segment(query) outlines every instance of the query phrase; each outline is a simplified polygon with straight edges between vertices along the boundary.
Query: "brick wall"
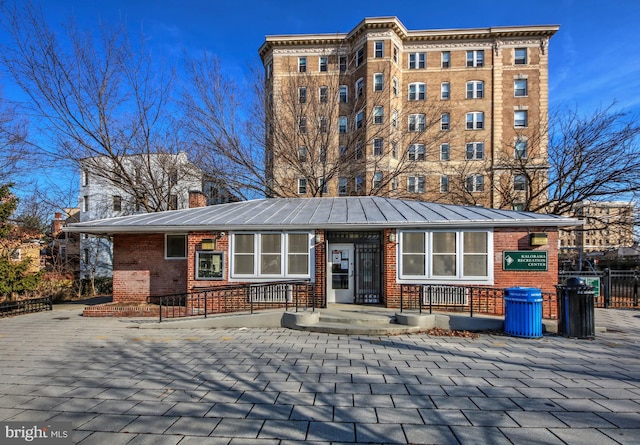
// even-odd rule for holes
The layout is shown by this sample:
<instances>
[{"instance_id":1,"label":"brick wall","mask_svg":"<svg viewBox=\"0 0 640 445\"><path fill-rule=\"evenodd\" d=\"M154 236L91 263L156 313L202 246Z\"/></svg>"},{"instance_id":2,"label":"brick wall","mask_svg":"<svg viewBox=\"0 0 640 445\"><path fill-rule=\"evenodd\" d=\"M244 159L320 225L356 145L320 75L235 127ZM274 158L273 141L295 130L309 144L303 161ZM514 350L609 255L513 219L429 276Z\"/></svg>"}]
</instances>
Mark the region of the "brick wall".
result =
<instances>
[{"instance_id":1,"label":"brick wall","mask_svg":"<svg viewBox=\"0 0 640 445\"><path fill-rule=\"evenodd\" d=\"M383 283L385 306L388 307L400 307L400 287L397 283L397 258L397 243L400 241L397 239L393 242L388 241L391 234L397 235L396 229L385 229L383 232L383 266Z\"/></svg>"},{"instance_id":2,"label":"brick wall","mask_svg":"<svg viewBox=\"0 0 640 445\"><path fill-rule=\"evenodd\" d=\"M113 253L113 302L145 302L148 296L157 296L175 293L186 292L187 288L186 259L180 259L164 260L164 234L115 234L113 240L114 246Z\"/></svg>"}]
</instances>

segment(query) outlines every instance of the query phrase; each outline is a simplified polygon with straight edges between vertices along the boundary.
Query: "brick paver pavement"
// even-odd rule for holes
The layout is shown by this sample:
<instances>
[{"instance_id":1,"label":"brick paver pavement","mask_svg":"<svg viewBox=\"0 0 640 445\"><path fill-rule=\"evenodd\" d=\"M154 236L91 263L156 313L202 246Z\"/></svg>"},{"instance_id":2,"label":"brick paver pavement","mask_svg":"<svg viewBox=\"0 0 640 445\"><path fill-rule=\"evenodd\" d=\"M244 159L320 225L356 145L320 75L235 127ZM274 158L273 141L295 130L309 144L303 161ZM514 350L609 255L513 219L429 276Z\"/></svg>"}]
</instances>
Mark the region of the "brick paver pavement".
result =
<instances>
[{"instance_id":1,"label":"brick paver pavement","mask_svg":"<svg viewBox=\"0 0 640 445\"><path fill-rule=\"evenodd\" d=\"M476 338L436 337L420 334L385 337L344 336L279 329L137 329L139 322L129 320L82 318L76 308L0 319L0 421L72 421L75 441L81 444L256 444L335 443L524 444L640 444L640 312L617 310L597 310L597 324L608 326L610 332L598 334L596 340L577 340L548 335L540 339L522 339L486 333Z\"/></svg>"}]
</instances>

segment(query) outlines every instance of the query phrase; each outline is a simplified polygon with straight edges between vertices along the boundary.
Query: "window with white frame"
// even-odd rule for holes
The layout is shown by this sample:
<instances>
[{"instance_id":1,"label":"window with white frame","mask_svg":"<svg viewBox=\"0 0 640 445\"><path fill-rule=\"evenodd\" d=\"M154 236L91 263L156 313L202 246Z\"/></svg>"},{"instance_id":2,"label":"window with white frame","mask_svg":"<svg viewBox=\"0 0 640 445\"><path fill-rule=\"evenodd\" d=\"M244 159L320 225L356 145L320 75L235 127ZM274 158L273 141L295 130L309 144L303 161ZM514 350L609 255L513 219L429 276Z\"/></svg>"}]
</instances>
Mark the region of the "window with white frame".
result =
<instances>
[{"instance_id":1,"label":"window with white frame","mask_svg":"<svg viewBox=\"0 0 640 445\"><path fill-rule=\"evenodd\" d=\"M465 188L466 186L466 191L471 193L478 192L484 192L484 176L480 175L471 175L466 177L466 181Z\"/></svg>"},{"instance_id":2,"label":"window with white frame","mask_svg":"<svg viewBox=\"0 0 640 445\"><path fill-rule=\"evenodd\" d=\"M393 47L393 60L395 64L399 64L399 50L398 46L394 44Z\"/></svg>"},{"instance_id":3,"label":"window with white frame","mask_svg":"<svg viewBox=\"0 0 640 445\"><path fill-rule=\"evenodd\" d=\"M466 54L466 67L484 67L484 50L469 50Z\"/></svg>"},{"instance_id":4,"label":"window with white frame","mask_svg":"<svg viewBox=\"0 0 640 445\"><path fill-rule=\"evenodd\" d=\"M409 161L425 161L425 144L411 144L408 149L408 157Z\"/></svg>"},{"instance_id":5,"label":"window with white frame","mask_svg":"<svg viewBox=\"0 0 640 445\"><path fill-rule=\"evenodd\" d=\"M300 194L302 195L307 193L307 179L305 178L298 178L298 194Z\"/></svg>"},{"instance_id":6,"label":"window with white frame","mask_svg":"<svg viewBox=\"0 0 640 445\"><path fill-rule=\"evenodd\" d=\"M441 99L444 100L449 100L450 98L450 83L448 82L445 82L441 83Z\"/></svg>"},{"instance_id":7,"label":"window with white frame","mask_svg":"<svg viewBox=\"0 0 640 445\"><path fill-rule=\"evenodd\" d=\"M356 99L363 95L364 91L364 80L363 78L359 78L355 83L355 95Z\"/></svg>"},{"instance_id":8,"label":"window with white frame","mask_svg":"<svg viewBox=\"0 0 640 445\"><path fill-rule=\"evenodd\" d=\"M526 65L527 63L527 48L515 48L514 51L514 64L517 65Z\"/></svg>"},{"instance_id":9,"label":"window with white frame","mask_svg":"<svg viewBox=\"0 0 640 445\"><path fill-rule=\"evenodd\" d=\"M484 159L484 143L480 142L471 142L466 144L466 153L465 160L480 160Z\"/></svg>"},{"instance_id":10,"label":"window with white frame","mask_svg":"<svg viewBox=\"0 0 640 445\"><path fill-rule=\"evenodd\" d=\"M232 267L231 278L282 278L295 277L306 278L310 277L310 233L233 233L231 245Z\"/></svg>"},{"instance_id":11,"label":"window with white frame","mask_svg":"<svg viewBox=\"0 0 640 445\"><path fill-rule=\"evenodd\" d=\"M320 56L319 59L319 71L322 72L327 72L328 70L328 57L324 56Z\"/></svg>"},{"instance_id":12,"label":"window with white frame","mask_svg":"<svg viewBox=\"0 0 640 445\"><path fill-rule=\"evenodd\" d=\"M384 120L384 107L382 106L374 106L373 111L373 123L376 124L382 124Z\"/></svg>"},{"instance_id":13,"label":"window with white frame","mask_svg":"<svg viewBox=\"0 0 640 445\"><path fill-rule=\"evenodd\" d=\"M307 70L307 58L305 57L299 57L298 60L298 72L306 72Z\"/></svg>"},{"instance_id":14,"label":"window with white frame","mask_svg":"<svg viewBox=\"0 0 640 445\"><path fill-rule=\"evenodd\" d=\"M466 83L466 99L480 99L484 97L484 81L470 81Z\"/></svg>"},{"instance_id":15,"label":"window with white frame","mask_svg":"<svg viewBox=\"0 0 640 445\"><path fill-rule=\"evenodd\" d=\"M415 82L409 84L408 89L408 100L411 101L426 100L426 84L422 82Z\"/></svg>"},{"instance_id":16,"label":"window with white frame","mask_svg":"<svg viewBox=\"0 0 640 445\"><path fill-rule=\"evenodd\" d=\"M273 64L274 63L270 62L266 65L266 69L265 74L267 79L270 79L273 73Z\"/></svg>"},{"instance_id":17,"label":"window with white frame","mask_svg":"<svg viewBox=\"0 0 640 445\"><path fill-rule=\"evenodd\" d=\"M449 161L450 159L450 144L446 143L444 143L440 145L440 160L443 161Z\"/></svg>"},{"instance_id":18,"label":"window with white frame","mask_svg":"<svg viewBox=\"0 0 640 445\"><path fill-rule=\"evenodd\" d=\"M521 174L517 174L519 175L514 175L514 190L517 191L524 191L526 190L527 180L526 176Z\"/></svg>"},{"instance_id":19,"label":"window with white frame","mask_svg":"<svg viewBox=\"0 0 640 445\"><path fill-rule=\"evenodd\" d=\"M528 96L528 80L526 79L515 79L514 82L514 96L517 97L524 97Z\"/></svg>"},{"instance_id":20,"label":"window with white frame","mask_svg":"<svg viewBox=\"0 0 640 445\"><path fill-rule=\"evenodd\" d=\"M476 280L490 281L492 277L489 265L489 261L492 255L492 233L488 231L476 231L447 230L443 231L400 231L399 278L408 280L443 279Z\"/></svg>"},{"instance_id":21,"label":"window with white frame","mask_svg":"<svg viewBox=\"0 0 640 445\"><path fill-rule=\"evenodd\" d=\"M394 76L392 81L393 87L393 93L396 98L399 94L399 80L395 77Z\"/></svg>"},{"instance_id":22,"label":"window with white frame","mask_svg":"<svg viewBox=\"0 0 640 445\"><path fill-rule=\"evenodd\" d=\"M339 116L338 121L338 125L339 133L342 134L346 134L348 131L348 117L346 116Z\"/></svg>"},{"instance_id":23,"label":"window with white frame","mask_svg":"<svg viewBox=\"0 0 640 445\"><path fill-rule=\"evenodd\" d=\"M377 58L383 58L384 56L384 41L375 41L374 44L374 57Z\"/></svg>"},{"instance_id":24,"label":"window with white frame","mask_svg":"<svg viewBox=\"0 0 640 445\"><path fill-rule=\"evenodd\" d=\"M426 53L424 52L415 52L409 54L409 69L421 69L426 67Z\"/></svg>"},{"instance_id":25,"label":"window with white frame","mask_svg":"<svg viewBox=\"0 0 640 445\"><path fill-rule=\"evenodd\" d=\"M328 101L329 94L329 90L328 86L321 86L319 89L319 102L322 103L327 103Z\"/></svg>"},{"instance_id":26,"label":"window with white frame","mask_svg":"<svg viewBox=\"0 0 640 445\"><path fill-rule=\"evenodd\" d=\"M322 178L318 178L317 182L318 184L318 190L321 191L322 194L324 194L328 193L328 182L323 176Z\"/></svg>"},{"instance_id":27,"label":"window with white frame","mask_svg":"<svg viewBox=\"0 0 640 445\"><path fill-rule=\"evenodd\" d=\"M528 125L528 111L526 110L515 110L514 113L514 124L515 128L526 128Z\"/></svg>"},{"instance_id":28,"label":"window with white frame","mask_svg":"<svg viewBox=\"0 0 640 445\"><path fill-rule=\"evenodd\" d=\"M358 160L362 158L363 156L363 145L361 141L357 141L355 144L354 151L354 156L355 160Z\"/></svg>"},{"instance_id":29,"label":"window with white frame","mask_svg":"<svg viewBox=\"0 0 640 445\"><path fill-rule=\"evenodd\" d=\"M381 187L382 185L383 178L383 174L381 171L377 171L373 173L372 183L372 187L373 189L377 189Z\"/></svg>"},{"instance_id":30,"label":"window with white frame","mask_svg":"<svg viewBox=\"0 0 640 445\"><path fill-rule=\"evenodd\" d=\"M440 191L441 193L445 193L449 192L449 177L445 175L444 175L440 177Z\"/></svg>"},{"instance_id":31,"label":"window with white frame","mask_svg":"<svg viewBox=\"0 0 640 445\"><path fill-rule=\"evenodd\" d=\"M358 193L362 193L363 191L364 180L362 175L357 175L355 178L355 192Z\"/></svg>"},{"instance_id":32,"label":"window with white frame","mask_svg":"<svg viewBox=\"0 0 640 445\"><path fill-rule=\"evenodd\" d=\"M299 87L298 90L298 101L301 105L302 104L307 102L307 88L305 87Z\"/></svg>"},{"instance_id":33,"label":"window with white frame","mask_svg":"<svg viewBox=\"0 0 640 445\"><path fill-rule=\"evenodd\" d=\"M445 131L450 129L450 114L448 113L443 113L441 116L441 121L440 119L441 126L441 130Z\"/></svg>"},{"instance_id":34,"label":"window with white frame","mask_svg":"<svg viewBox=\"0 0 640 445\"><path fill-rule=\"evenodd\" d=\"M355 66L358 67L363 63L365 59L364 57L365 51L364 47L360 47L356 52L355 59Z\"/></svg>"},{"instance_id":35,"label":"window with white frame","mask_svg":"<svg viewBox=\"0 0 640 445\"><path fill-rule=\"evenodd\" d=\"M441 67L444 68L449 68L451 65L451 55L450 51L442 51L441 54Z\"/></svg>"},{"instance_id":36,"label":"window with white frame","mask_svg":"<svg viewBox=\"0 0 640 445\"><path fill-rule=\"evenodd\" d=\"M393 191L397 191L398 189L398 178L394 176L391 180L391 190Z\"/></svg>"},{"instance_id":37,"label":"window with white frame","mask_svg":"<svg viewBox=\"0 0 640 445\"><path fill-rule=\"evenodd\" d=\"M478 130L484 128L484 112L470 112L466 114L466 130Z\"/></svg>"},{"instance_id":38,"label":"window with white frame","mask_svg":"<svg viewBox=\"0 0 640 445\"><path fill-rule=\"evenodd\" d=\"M90 207L90 199L88 195L84 195L83 198L82 202L83 206L83 212L88 212Z\"/></svg>"},{"instance_id":39,"label":"window with white frame","mask_svg":"<svg viewBox=\"0 0 640 445\"><path fill-rule=\"evenodd\" d=\"M528 157L528 153L527 140L521 139L517 139L514 145L514 155L515 159L525 159Z\"/></svg>"},{"instance_id":40,"label":"window with white frame","mask_svg":"<svg viewBox=\"0 0 640 445\"><path fill-rule=\"evenodd\" d=\"M319 156L320 162L325 163L327 162L327 152L328 152L326 144L322 144L320 145Z\"/></svg>"},{"instance_id":41,"label":"window with white frame","mask_svg":"<svg viewBox=\"0 0 640 445\"><path fill-rule=\"evenodd\" d=\"M300 146L298 149L298 161L302 162L306 162L307 160L307 153L308 155L307 147L305 146Z\"/></svg>"},{"instance_id":42,"label":"window with white frame","mask_svg":"<svg viewBox=\"0 0 640 445\"><path fill-rule=\"evenodd\" d=\"M376 156L382 156L384 152L384 142L383 138L374 138L373 141L373 155Z\"/></svg>"},{"instance_id":43,"label":"window with white frame","mask_svg":"<svg viewBox=\"0 0 640 445\"><path fill-rule=\"evenodd\" d=\"M398 159L398 145L397 141L392 141L391 144L391 154L393 159Z\"/></svg>"},{"instance_id":44,"label":"window with white frame","mask_svg":"<svg viewBox=\"0 0 640 445\"><path fill-rule=\"evenodd\" d=\"M425 114L412 114L408 116L408 131L413 132L417 132L426 130L426 118Z\"/></svg>"},{"instance_id":45,"label":"window with white frame","mask_svg":"<svg viewBox=\"0 0 640 445\"><path fill-rule=\"evenodd\" d=\"M89 183L89 177L90 175L88 170L87 169L83 169L81 175L82 173L81 181L81 185L83 186L87 186Z\"/></svg>"},{"instance_id":46,"label":"window with white frame","mask_svg":"<svg viewBox=\"0 0 640 445\"><path fill-rule=\"evenodd\" d=\"M398 116L398 110L393 109L395 110L392 111L391 120L391 121L393 128L398 128L398 121L399 123Z\"/></svg>"},{"instance_id":47,"label":"window with white frame","mask_svg":"<svg viewBox=\"0 0 640 445\"><path fill-rule=\"evenodd\" d=\"M410 193L424 193L425 189L425 176L409 176L407 179L407 191Z\"/></svg>"},{"instance_id":48,"label":"window with white frame","mask_svg":"<svg viewBox=\"0 0 640 445\"><path fill-rule=\"evenodd\" d=\"M341 157L339 158L345 159L348 155L348 147L345 145L339 145L338 150L338 155Z\"/></svg>"},{"instance_id":49,"label":"window with white frame","mask_svg":"<svg viewBox=\"0 0 640 445\"><path fill-rule=\"evenodd\" d=\"M114 212L118 212L122 211L122 197L118 195L114 195L113 198L113 210Z\"/></svg>"},{"instance_id":50,"label":"window with white frame","mask_svg":"<svg viewBox=\"0 0 640 445\"><path fill-rule=\"evenodd\" d=\"M348 86L346 85L340 85L339 90L339 102L342 103L347 103L348 101Z\"/></svg>"},{"instance_id":51,"label":"window with white frame","mask_svg":"<svg viewBox=\"0 0 640 445\"><path fill-rule=\"evenodd\" d=\"M347 195L348 189L347 182L347 178L345 177L339 177L338 180L338 194L342 196Z\"/></svg>"},{"instance_id":52,"label":"window with white frame","mask_svg":"<svg viewBox=\"0 0 640 445\"><path fill-rule=\"evenodd\" d=\"M347 72L348 64L348 60L347 56L343 55L339 56L338 55L338 59L339 71L341 73L345 73Z\"/></svg>"},{"instance_id":53,"label":"window with white frame","mask_svg":"<svg viewBox=\"0 0 640 445\"><path fill-rule=\"evenodd\" d=\"M183 259L187 257L187 235L183 234L165 234L165 259Z\"/></svg>"},{"instance_id":54,"label":"window with white frame","mask_svg":"<svg viewBox=\"0 0 640 445\"><path fill-rule=\"evenodd\" d=\"M328 131L328 117L327 117L324 116L319 118L319 132L322 133L327 133Z\"/></svg>"},{"instance_id":55,"label":"window with white frame","mask_svg":"<svg viewBox=\"0 0 640 445\"><path fill-rule=\"evenodd\" d=\"M355 128L358 129L362 128L364 123L364 109L356 114L355 123Z\"/></svg>"},{"instance_id":56,"label":"window with white frame","mask_svg":"<svg viewBox=\"0 0 640 445\"><path fill-rule=\"evenodd\" d=\"M298 123L298 132L301 134L306 134L307 132L307 118L305 117L300 117Z\"/></svg>"},{"instance_id":57,"label":"window with white frame","mask_svg":"<svg viewBox=\"0 0 640 445\"><path fill-rule=\"evenodd\" d=\"M374 85L374 91L383 91L384 87L384 74L382 73L376 73L373 75Z\"/></svg>"}]
</instances>

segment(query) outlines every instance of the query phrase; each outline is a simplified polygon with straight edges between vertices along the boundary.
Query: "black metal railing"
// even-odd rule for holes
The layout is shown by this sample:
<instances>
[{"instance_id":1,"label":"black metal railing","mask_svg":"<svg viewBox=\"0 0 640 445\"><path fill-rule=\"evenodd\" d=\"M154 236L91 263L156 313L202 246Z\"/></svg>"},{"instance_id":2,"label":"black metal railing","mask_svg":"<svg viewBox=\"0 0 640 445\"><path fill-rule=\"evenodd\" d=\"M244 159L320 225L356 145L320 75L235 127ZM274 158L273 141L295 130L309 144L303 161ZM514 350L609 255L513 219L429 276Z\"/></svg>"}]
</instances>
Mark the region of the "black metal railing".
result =
<instances>
[{"instance_id":1,"label":"black metal railing","mask_svg":"<svg viewBox=\"0 0 640 445\"><path fill-rule=\"evenodd\" d=\"M559 282L564 283L568 278L575 277L584 278L588 282L585 284L594 286L594 290L596 297L595 306L602 308L636 308L639 306L640 272L629 270L614 270L606 269L601 271L561 272L559 275Z\"/></svg>"},{"instance_id":2,"label":"black metal railing","mask_svg":"<svg viewBox=\"0 0 640 445\"><path fill-rule=\"evenodd\" d=\"M22 314L38 312L48 310L52 310L53 306L51 297L43 297L41 298L19 300L0 303L0 317L4 317Z\"/></svg>"},{"instance_id":3,"label":"black metal railing","mask_svg":"<svg viewBox=\"0 0 640 445\"><path fill-rule=\"evenodd\" d=\"M159 305L159 322L166 318L174 318L196 316L202 316L206 318L208 314L218 314L240 312L248 312L252 314L256 311L267 309L282 308L287 311L294 308L296 312L302 308L315 310L322 298L316 294L315 284L305 281L297 281L295 282L278 282L226 285L194 290L188 293L168 295L148 298L149 303Z\"/></svg>"},{"instance_id":4,"label":"black metal railing","mask_svg":"<svg viewBox=\"0 0 640 445\"><path fill-rule=\"evenodd\" d=\"M468 313L472 317L476 314L504 316L504 288L496 288L476 286L464 286L421 284L400 284L400 310L417 310L421 313L428 310L431 314L434 310L439 311ZM546 293L542 292L542 317L548 319L557 319L557 298L555 293Z\"/></svg>"}]
</instances>

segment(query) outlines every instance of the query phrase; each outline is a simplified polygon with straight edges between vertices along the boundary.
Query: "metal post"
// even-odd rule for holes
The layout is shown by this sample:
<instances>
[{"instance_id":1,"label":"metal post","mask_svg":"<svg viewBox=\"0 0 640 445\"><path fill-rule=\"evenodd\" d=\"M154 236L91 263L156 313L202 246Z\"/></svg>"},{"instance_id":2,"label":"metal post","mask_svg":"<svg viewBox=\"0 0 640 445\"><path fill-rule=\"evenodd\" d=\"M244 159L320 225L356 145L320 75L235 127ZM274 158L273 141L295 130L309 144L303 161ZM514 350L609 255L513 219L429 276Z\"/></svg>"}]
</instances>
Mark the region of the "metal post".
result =
<instances>
[{"instance_id":1,"label":"metal post","mask_svg":"<svg viewBox=\"0 0 640 445\"><path fill-rule=\"evenodd\" d=\"M608 267L605 270L605 308L609 308L611 303L611 286L612 282L611 277L611 271Z\"/></svg>"},{"instance_id":2,"label":"metal post","mask_svg":"<svg viewBox=\"0 0 640 445\"><path fill-rule=\"evenodd\" d=\"M163 297L161 296L160 295L159 304L159 322L162 322L162 301Z\"/></svg>"},{"instance_id":3,"label":"metal post","mask_svg":"<svg viewBox=\"0 0 640 445\"><path fill-rule=\"evenodd\" d=\"M401 284L400 287L400 312L403 312L403 299L404 289L404 285Z\"/></svg>"},{"instance_id":4,"label":"metal post","mask_svg":"<svg viewBox=\"0 0 640 445\"><path fill-rule=\"evenodd\" d=\"M472 319L473 315L473 303L474 299L473 292L473 287L468 288L465 288L465 294L467 290L468 289L469 289L470 307L470 316ZM495 303L494 301L494 305L495 307Z\"/></svg>"},{"instance_id":5,"label":"metal post","mask_svg":"<svg viewBox=\"0 0 640 445\"><path fill-rule=\"evenodd\" d=\"M634 274L633 296L634 306L636 307L638 306L639 292L640 277L637 271L635 271Z\"/></svg>"}]
</instances>

